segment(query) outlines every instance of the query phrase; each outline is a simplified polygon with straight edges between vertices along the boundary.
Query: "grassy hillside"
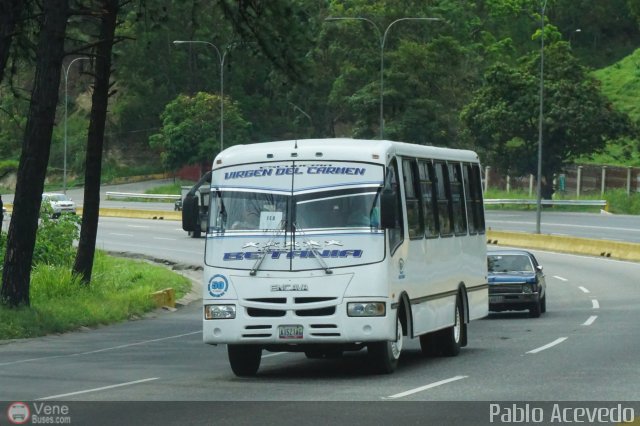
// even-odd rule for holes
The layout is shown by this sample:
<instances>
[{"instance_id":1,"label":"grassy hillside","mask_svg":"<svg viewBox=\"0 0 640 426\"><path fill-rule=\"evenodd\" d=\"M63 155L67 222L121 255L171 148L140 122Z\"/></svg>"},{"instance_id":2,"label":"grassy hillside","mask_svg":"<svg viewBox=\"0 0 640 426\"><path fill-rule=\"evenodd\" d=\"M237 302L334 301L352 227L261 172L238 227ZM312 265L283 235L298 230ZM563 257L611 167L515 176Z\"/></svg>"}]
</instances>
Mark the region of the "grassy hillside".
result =
<instances>
[{"instance_id":1,"label":"grassy hillside","mask_svg":"<svg viewBox=\"0 0 640 426\"><path fill-rule=\"evenodd\" d=\"M640 95L640 49L637 49L635 52L610 66L594 72L595 77L599 79L602 83L602 90L620 110L628 113L634 121L640 120L640 103L638 99Z\"/></svg>"},{"instance_id":2,"label":"grassy hillside","mask_svg":"<svg viewBox=\"0 0 640 426\"><path fill-rule=\"evenodd\" d=\"M640 86L640 48L635 52L610 66L594 71L594 76L602 82L602 91L612 102L617 108L629 114L633 121L640 123ZM577 162L640 167L640 140L627 140L607 146L605 153L593 155L589 158L579 159Z\"/></svg>"}]
</instances>

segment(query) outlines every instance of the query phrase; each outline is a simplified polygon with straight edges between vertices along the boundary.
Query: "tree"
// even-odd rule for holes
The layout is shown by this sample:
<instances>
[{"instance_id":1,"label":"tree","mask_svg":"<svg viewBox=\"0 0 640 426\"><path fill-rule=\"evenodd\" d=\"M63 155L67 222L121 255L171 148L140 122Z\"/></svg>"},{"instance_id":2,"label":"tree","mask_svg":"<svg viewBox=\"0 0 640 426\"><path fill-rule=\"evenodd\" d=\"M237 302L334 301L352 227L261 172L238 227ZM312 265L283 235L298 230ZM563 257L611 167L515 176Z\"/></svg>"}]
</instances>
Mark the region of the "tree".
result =
<instances>
[{"instance_id":1,"label":"tree","mask_svg":"<svg viewBox=\"0 0 640 426\"><path fill-rule=\"evenodd\" d=\"M91 279L98 225L100 197L100 183L104 137L104 133L110 89L111 64L112 48L115 41L115 32L120 5L119 0L102 0L100 10L100 33L95 56L95 77L93 90L91 114L87 141L85 175L84 198L84 203L80 236L76 257L73 269L75 273L80 274L84 283L89 283Z\"/></svg>"},{"instance_id":2,"label":"tree","mask_svg":"<svg viewBox=\"0 0 640 426\"><path fill-rule=\"evenodd\" d=\"M15 34L20 26L20 22L21 16L25 8L25 0L4 0L0 2L0 83L3 79L4 71L9 58L11 44Z\"/></svg>"},{"instance_id":3,"label":"tree","mask_svg":"<svg viewBox=\"0 0 640 426\"><path fill-rule=\"evenodd\" d=\"M175 170L185 165L194 164L204 165L204 169L208 169L213 158L219 153L220 143L220 96L202 92L198 92L194 96L180 95L166 106L164 111L161 115L162 123L161 131L150 138L150 146L162 151L161 155L164 166L170 170ZM242 118L238 105L227 98L224 105L224 147L248 142L248 132L250 124Z\"/></svg>"},{"instance_id":4,"label":"tree","mask_svg":"<svg viewBox=\"0 0 640 426\"><path fill-rule=\"evenodd\" d=\"M43 3L43 9L38 39L36 71L28 118L25 130L14 201L14 208L7 239L7 247L2 274L2 288L0 292L0 302L10 306L29 305L30 275L40 208L55 116L64 50L64 39L69 9L68 0L49 0Z\"/></svg>"},{"instance_id":5,"label":"tree","mask_svg":"<svg viewBox=\"0 0 640 426\"><path fill-rule=\"evenodd\" d=\"M614 109L609 101L601 94L598 83L571 54L568 44L563 41L549 45L545 50L542 180L542 196L549 199L553 192L552 183L554 173L560 172L569 161L581 155L594 153L604 148L607 141L632 133L633 129L628 116ZM489 69L485 75L485 85L475 93L472 102L466 106L461 115L471 137L478 147L486 150L489 158L485 161L512 175L537 174L539 99L539 53L533 53L523 58L519 65L513 67L503 64L497 64Z\"/></svg>"}]
</instances>

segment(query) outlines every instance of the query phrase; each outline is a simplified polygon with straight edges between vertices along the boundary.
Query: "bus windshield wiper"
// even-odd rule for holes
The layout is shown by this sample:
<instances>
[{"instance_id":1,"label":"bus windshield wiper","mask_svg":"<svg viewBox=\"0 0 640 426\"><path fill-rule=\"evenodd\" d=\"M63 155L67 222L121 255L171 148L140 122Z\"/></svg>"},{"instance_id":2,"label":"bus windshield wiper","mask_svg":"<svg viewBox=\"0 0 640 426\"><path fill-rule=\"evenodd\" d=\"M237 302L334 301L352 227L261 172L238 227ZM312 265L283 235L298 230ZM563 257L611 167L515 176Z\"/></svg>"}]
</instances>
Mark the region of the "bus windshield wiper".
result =
<instances>
[{"instance_id":1,"label":"bus windshield wiper","mask_svg":"<svg viewBox=\"0 0 640 426\"><path fill-rule=\"evenodd\" d=\"M250 276L255 276L260 266L267 254L270 247L272 247L275 240L285 228L284 224L284 220L281 220L276 231L267 243L266 242L265 248L260 257L256 261L250 271Z\"/></svg>"},{"instance_id":2,"label":"bus windshield wiper","mask_svg":"<svg viewBox=\"0 0 640 426\"><path fill-rule=\"evenodd\" d=\"M294 222L295 231L300 233L304 240L307 245L314 255L313 258L315 258L324 270L326 274L332 274L333 272L322 258L320 254L315 247L315 244L307 238L302 228L298 226L297 222Z\"/></svg>"}]
</instances>

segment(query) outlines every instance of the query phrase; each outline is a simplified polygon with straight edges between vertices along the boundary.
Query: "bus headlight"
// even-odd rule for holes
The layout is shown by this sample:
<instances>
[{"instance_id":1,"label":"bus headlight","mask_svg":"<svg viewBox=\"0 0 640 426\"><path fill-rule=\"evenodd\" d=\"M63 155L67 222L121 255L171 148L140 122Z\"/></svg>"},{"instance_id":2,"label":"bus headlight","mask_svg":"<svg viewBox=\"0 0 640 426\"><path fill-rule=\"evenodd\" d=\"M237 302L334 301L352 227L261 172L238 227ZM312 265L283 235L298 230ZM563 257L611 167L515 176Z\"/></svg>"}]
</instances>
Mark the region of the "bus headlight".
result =
<instances>
[{"instance_id":1,"label":"bus headlight","mask_svg":"<svg viewBox=\"0 0 640 426\"><path fill-rule=\"evenodd\" d=\"M357 302L353 303L347 303L347 312L348 316L353 317L363 317L380 316L384 316L386 311L384 302Z\"/></svg>"},{"instance_id":2,"label":"bus headlight","mask_svg":"<svg viewBox=\"0 0 640 426\"><path fill-rule=\"evenodd\" d=\"M205 319L209 320L216 319L234 319L236 316L236 309L235 305L204 305L204 315Z\"/></svg>"}]
</instances>

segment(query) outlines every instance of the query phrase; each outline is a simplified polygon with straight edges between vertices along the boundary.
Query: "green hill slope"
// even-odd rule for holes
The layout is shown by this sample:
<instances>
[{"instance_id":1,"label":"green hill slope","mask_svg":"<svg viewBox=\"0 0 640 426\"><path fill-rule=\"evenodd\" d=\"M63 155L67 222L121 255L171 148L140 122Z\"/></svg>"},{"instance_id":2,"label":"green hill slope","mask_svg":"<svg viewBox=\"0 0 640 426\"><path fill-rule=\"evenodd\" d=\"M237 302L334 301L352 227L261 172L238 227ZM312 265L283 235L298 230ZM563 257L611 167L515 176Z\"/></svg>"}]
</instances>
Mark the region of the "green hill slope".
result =
<instances>
[{"instance_id":1,"label":"green hill slope","mask_svg":"<svg viewBox=\"0 0 640 426\"><path fill-rule=\"evenodd\" d=\"M616 107L623 111L628 113L634 121L640 120L640 49L637 49L635 52L610 66L593 72L595 76L601 81L603 93L610 98Z\"/></svg>"}]
</instances>

